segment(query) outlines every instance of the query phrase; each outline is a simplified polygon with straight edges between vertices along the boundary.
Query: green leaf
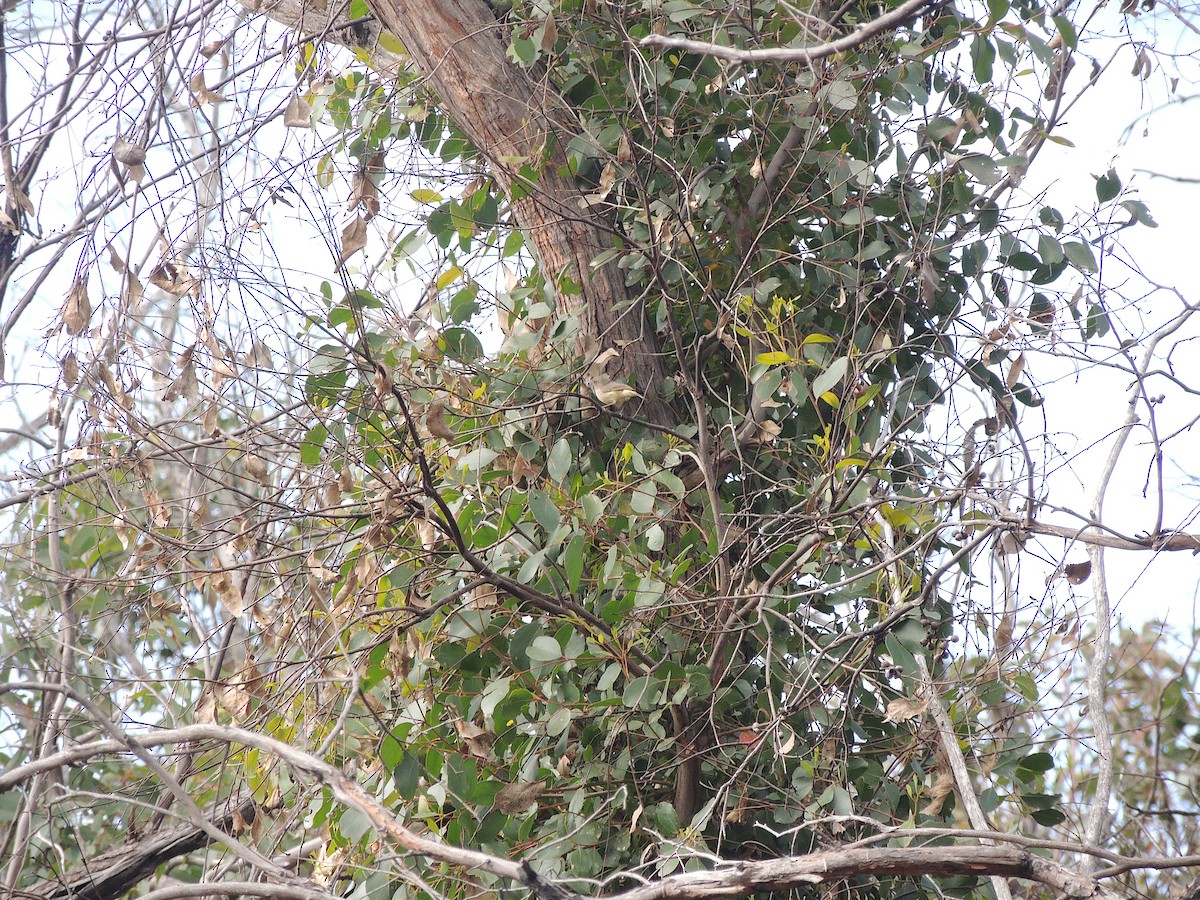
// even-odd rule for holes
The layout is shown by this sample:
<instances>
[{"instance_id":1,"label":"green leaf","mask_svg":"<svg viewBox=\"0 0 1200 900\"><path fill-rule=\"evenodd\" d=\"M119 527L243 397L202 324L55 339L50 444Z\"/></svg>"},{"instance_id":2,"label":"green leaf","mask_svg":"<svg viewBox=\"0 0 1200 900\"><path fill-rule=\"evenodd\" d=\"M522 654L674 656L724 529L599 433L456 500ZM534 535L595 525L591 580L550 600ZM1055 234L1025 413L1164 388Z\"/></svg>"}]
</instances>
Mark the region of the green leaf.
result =
<instances>
[{"instance_id":1,"label":"green leaf","mask_svg":"<svg viewBox=\"0 0 1200 900\"><path fill-rule=\"evenodd\" d=\"M507 677L501 677L490 683L480 696L480 710L486 716L492 717L498 705L508 697L511 687L511 679Z\"/></svg>"},{"instance_id":2,"label":"green leaf","mask_svg":"<svg viewBox=\"0 0 1200 900\"><path fill-rule=\"evenodd\" d=\"M844 356L837 358L822 372L812 382L812 392L814 396L820 397L838 385L846 375L849 359Z\"/></svg>"},{"instance_id":3,"label":"green leaf","mask_svg":"<svg viewBox=\"0 0 1200 900\"><path fill-rule=\"evenodd\" d=\"M1107 313L1103 306L1097 303L1089 303L1085 329L1085 338L1089 339L1096 338L1101 338L1109 333L1111 326Z\"/></svg>"},{"instance_id":4,"label":"green leaf","mask_svg":"<svg viewBox=\"0 0 1200 900\"><path fill-rule=\"evenodd\" d=\"M1096 178L1096 194L1099 201L1103 203L1113 199L1119 195L1122 187L1121 181L1115 170L1110 168L1106 174Z\"/></svg>"},{"instance_id":5,"label":"green leaf","mask_svg":"<svg viewBox=\"0 0 1200 900\"><path fill-rule=\"evenodd\" d=\"M656 482L671 495L676 500L682 500L686 493L686 487L683 482L678 476L671 472L663 470L655 473L653 477Z\"/></svg>"},{"instance_id":6,"label":"green leaf","mask_svg":"<svg viewBox=\"0 0 1200 900\"><path fill-rule=\"evenodd\" d=\"M556 639L547 635L540 635L533 640L527 651L528 658L533 662L556 662L562 660L562 648Z\"/></svg>"},{"instance_id":7,"label":"green leaf","mask_svg":"<svg viewBox=\"0 0 1200 900\"><path fill-rule=\"evenodd\" d=\"M1059 211L1051 207L1042 207L1039 212L1039 220L1045 225L1052 228L1056 232L1060 232L1064 225L1064 219Z\"/></svg>"},{"instance_id":8,"label":"green leaf","mask_svg":"<svg viewBox=\"0 0 1200 900\"><path fill-rule=\"evenodd\" d=\"M648 515L654 511L656 488L654 481L644 483L634 490L630 500L631 510L640 515Z\"/></svg>"},{"instance_id":9,"label":"green leaf","mask_svg":"<svg viewBox=\"0 0 1200 900\"><path fill-rule=\"evenodd\" d=\"M562 516L557 506L545 491L537 488L529 490L527 501L529 509L545 533L551 534L556 530L561 522Z\"/></svg>"},{"instance_id":10,"label":"green leaf","mask_svg":"<svg viewBox=\"0 0 1200 900\"><path fill-rule=\"evenodd\" d=\"M559 708L546 722L544 727L547 734L553 738L565 733L569 729L572 719L572 712L570 708L564 706Z\"/></svg>"},{"instance_id":11,"label":"green leaf","mask_svg":"<svg viewBox=\"0 0 1200 900\"><path fill-rule=\"evenodd\" d=\"M1034 772L1043 773L1054 769L1054 760L1051 754L1044 752L1038 752L1026 756L1021 759L1019 763L1019 767Z\"/></svg>"},{"instance_id":12,"label":"green leaf","mask_svg":"<svg viewBox=\"0 0 1200 900\"><path fill-rule=\"evenodd\" d=\"M585 538L577 533L569 542L563 555L563 564L567 574L569 592L576 594L579 590L582 576L584 560Z\"/></svg>"},{"instance_id":13,"label":"green leaf","mask_svg":"<svg viewBox=\"0 0 1200 900\"><path fill-rule=\"evenodd\" d=\"M976 81L982 85L992 81L994 64L996 59L996 48L987 37L978 34L972 43L971 54L973 65L973 73Z\"/></svg>"},{"instance_id":14,"label":"green leaf","mask_svg":"<svg viewBox=\"0 0 1200 900\"><path fill-rule=\"evenodd\" d=\"M988 256L988 247L983 241L976 241L963 248L962 255L962 262L963 274L967 277L975 277L979 275Z\"/></svg>"},{"instance_id":15,"label":"green leaf","mask_svg":"<svg viewBox=\"0 0 1200 900\"><path fill-rule=\"evenodd\" d=\"M1132 216L1131 223L1143 224L1151 228L1157 228L1158 224L1151 215L1146 204L1141 201L1135 200L1127 200L1121 202L1120 206L1130 212Z\"/></svg>"},{"instance_id":16,"label":"green leaf","mask_svg":"<svg viewBox=\"0 0 1200 900\"><path fill-rule=\"evenodd\" d=\"M338 831L352 844L357 844L364 836L373 831L374 827L371 821L366 815L353 808L348 807L343 810L338 822Z\"/></svg>"},{"instance_id":17,"label":"green leaf","mask_svg":"<svg viewBox=\"0 0 1200 900\"><path fill-rule=\"evenodd\" d=\"M1098 265L1090 247L1086 243L1072 241L1064 243L1063 250L1068 260L1082 271L1093 273L1098 271Z\"/></svg>"},{"instance_id":18,"label":"green leaf","mask_svg":"<svg viewBox=\"0 0 1200 900\"><path fill-rule=\"evenodd\" d=\"M1065 255L1062 245L1053 236L1044 233L1039 235L1038 240L1038 253L1043 263L1050 265L1054 265L1062 261Z\"/></svg>"},{"instance_id":19,"label":"green leaf","mask_svg":"<svg viewBox=\"0 0 1200 900\"><path fill-rule=\"evenodd\" d=\"M473 363L484 355L483 347L477 335L472 330L456 326L445 329L441 334L440 347L449 358L468 364Z\"/></svg>"},{"instance_id":20,"label":"green leaf","mask_svg":"<svg viewBox=\"0 0 1200 900\"><path fill-rule=\"evenodd\" d=\"M411 753L404 751L399 759L391 769L393 783L398 794L409 799L413 799L419 786L420 772L419 760Z\"/></svg>"},{"instance_id":21,"label":"green leaf","mask_svg":"<svg viewBox=\"0 0 1200 900\"><path fill-rule=\"evenodd\" d=\"M972 154L962 158L959 162L960 166L982 184L990 186L1000 181L1003 176L1001 169L991 158L976 154Z\"/></svg>"},{"instance_id":22,"label":"green leaf","mask_svg":"<svg viewBox=\"0 0 1200 900\"><path fill-rule=\"evenodd\" d=\"M301 462L307 466L315 466L320 462L321 452L328 437L328 429L322 424L317 424L308 430L301 444Z\"/></svg>"},{"instance_id":23,"label":"green leaf","mask_svg":"<svg viewBox=\"0 0 1200 900\"><path fill-rule=\"evenodd\" d=\"M453 266L439 274L435 282L437 290L441 291L454 282L464 273L460 266Z\"/></svg>"},{"instance_id":24,"label":"green leaf","mask_svg":"<svg viewBox=\"0 0 1200 900\"><path fill-rule=\"evenodd\" d=\"M785 351L772 351L759 354L754 358L756 363L767 366L785 364L793 361L792 357Z\"/></svg>"},{"instance_id":25,"label":"green leaf","mask_svg":"<svg viewBox=\"0 0 1200 900\"><path fill-rule=\"evenodd\" d=\"M641 676L630 680L623 694L622 702L625 707L647 709L652 708L658 703L663 685L653 676Z\"/></svg>"},{"instance_id":26,"label":"green leaf","mask_svg":"<svg viewBox=\"0 0 1200 900\"><path fill-rule=\"evenodd\" d=\"M647 549L652 552L656 553L661 551L665 542L665 533L661 525L655 523L646 532Z\"/></svg>"},{"instance_id":27,"label":"green leaf","mask_svg":"<svg viewBox=\"0 0 1200 900\"><path fill-rule=\"evenodd\" d=\"M395 768L403 759L404 755L404 749L400 742L389 731L384 737L380 743L379 753L381 762L390 770Z\"/></svg>"},{"instance_id":28,"label":"green leaf","mask_svg":"<svg viewBox=\"0 0 1200 900\"><path fill-rule=\"evenodd\" d=\"M1040 825L1047 827L1053 827L1058 825L1065 821L1067 817L1064 812L1058 809L1042 809L1033 811L1030 814L1032 819Z\"/></svg>"},{"instance_id":29,"label":"green leaf","mask_svg":"<svg viewBox=\"0 0 1200 900\"><path fill-rule=\"evenodd\" d=\"M544 547L528 557L524 562L518 572L517 580L524 584L532 584L539 576L548 548Z\"/></svg>"},{"instance_id":30,"label":"green leaf","mask_svg":"<svg viewBox=\"0 0 1200 900\"><path fill-rule=\"evenodd\" d=\"M1077 47L1078 43L1078 35L1074 26L1070 19L1063 15L1054 15L1052 19L1067 49L1074 51Z\"/></svg>"},{"instance_id":31,"label":"green leaf","mask_svg":"<svg viewBox=\"0 0 1200 900\"><path fill-rule=\"evenodd\" d=\"M565 438L561 438L555 441L547 462L547 472L554 481L561 483L565 480L571 469L574 462L574 458L569 440Z\"/></svg>"}]
</instances>

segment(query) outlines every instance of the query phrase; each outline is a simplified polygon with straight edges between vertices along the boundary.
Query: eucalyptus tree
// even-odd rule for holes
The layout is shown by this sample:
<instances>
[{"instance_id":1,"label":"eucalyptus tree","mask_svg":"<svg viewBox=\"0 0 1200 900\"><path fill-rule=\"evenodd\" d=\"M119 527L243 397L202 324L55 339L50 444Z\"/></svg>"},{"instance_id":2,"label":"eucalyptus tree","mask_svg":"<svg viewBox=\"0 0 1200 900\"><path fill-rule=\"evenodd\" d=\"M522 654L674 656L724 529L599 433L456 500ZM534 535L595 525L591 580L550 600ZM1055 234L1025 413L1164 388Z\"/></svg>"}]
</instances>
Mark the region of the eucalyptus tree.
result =
<instances>
[{"instance_id":1,"label":"eucalyptus tree","mask_svg":"<svg viewBox=\"0 0 1200 900\"><path fill-rule=\"evenodd\" d=\"M4 592L6 890L34 896L476 896L529 890L543 900L583 894L705 898L775 891L807 896L1103 896L1164 888L1162 856L1189 852L1187 829L1156 824L1157 802L1187 806L1187 702L1137 712L1109 700L1115 670L1104 552L1196 550L1200 540L1161 521L1148 535L1124 536L1102 519L1108 472L1088 517L1048 513L1045 479L1053 464L1030 360L1061 353L1130 372L1129 418L1115 432L1114 465L1139 411L1153 419L1162 362L1188 333L1193 306L1180 294L1164 324L1134 335L1101 274L1123 228L1156 223L1114 170L1098 174L1093 208L1062 212L1022 189L1074 100L1104 75L1087 44L1098 11L1068 3L865 3L354 0L348 4L29 9L6 12L2 130L7 191L0 265L6 347L31 320L42 337L9 366L12 408L26 410L4 507L13 517ZM1116 762L1145 758L1112 726L1172 729L1159 768L1133 786ZM1017 574L1035 546L1050 554L1048 584L1027 602ZM1093 588L1095 616L1083 626L1054 605L1080 583ZM1164 656L1137 686L1186 683Z\"/></svg>"}]
</instances>

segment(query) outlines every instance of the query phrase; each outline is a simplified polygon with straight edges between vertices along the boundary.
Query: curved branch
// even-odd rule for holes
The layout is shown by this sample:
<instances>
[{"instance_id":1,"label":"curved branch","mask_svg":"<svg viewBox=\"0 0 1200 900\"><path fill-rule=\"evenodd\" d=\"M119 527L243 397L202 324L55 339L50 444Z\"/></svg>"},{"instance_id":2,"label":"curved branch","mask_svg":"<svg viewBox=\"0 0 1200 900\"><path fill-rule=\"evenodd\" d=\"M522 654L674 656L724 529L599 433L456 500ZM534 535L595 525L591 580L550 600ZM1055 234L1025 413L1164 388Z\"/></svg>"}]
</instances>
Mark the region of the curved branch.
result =
<instances>
[{"instance_id":1,"label":"curved branch","mask_svg":"<svg viewBox=\"0 0 1200 900\"><path fill-rule=\"evenodd\" d=\"M894 10L864 24L849 34L835 40L807 48L775 48L744 50L712 43L652 34L639 41L642 47L676 49L726 60L733 63L745 64L793 62L812 62L854 49L878 35L900 26L923 12L940 5L939 0L908 0Z\"/></svg>"}]
</instances>

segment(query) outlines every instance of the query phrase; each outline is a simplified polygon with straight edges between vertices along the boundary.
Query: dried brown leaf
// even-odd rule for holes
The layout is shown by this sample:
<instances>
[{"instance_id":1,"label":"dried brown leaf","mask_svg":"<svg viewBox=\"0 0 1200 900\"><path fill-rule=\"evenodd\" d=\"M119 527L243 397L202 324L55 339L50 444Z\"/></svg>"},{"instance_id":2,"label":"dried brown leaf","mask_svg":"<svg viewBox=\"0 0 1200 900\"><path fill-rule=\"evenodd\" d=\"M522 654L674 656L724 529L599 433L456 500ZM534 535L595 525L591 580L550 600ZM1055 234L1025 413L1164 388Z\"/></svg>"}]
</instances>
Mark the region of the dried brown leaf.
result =
<instances>
[{"instance_id":1,"label":"dried brown leaf","mask_svg":"<svg viewBox=\"0 0 1200 900\"><path fill-rule=\"evenodd\" d=\"M76 280L69 291L62 312L62 320L69 335L78 336L86 330L90 321L92 309L87 292L87 277L85 276Z\"/></svg>"},{"instance_id":2,"label":"dried brown leaf","mask_svg":"<svg viewBox=\"0 0 1200 900\"><path fill-rule=\"evenodd\" d=\"M513 456L511 468L513 483L518 486L535 480L543 470L542 466L536 464L527 459L522 453L516 452Z\"/></svg>"},{"instance_id":3,"label":"dried brown leaf","mask_svg":"<svg viewBox=\"0 0 1200 900\"><path fill-rule=\"evenodd\" d=\"M198 724L216 724L216 700L211 690L206 690L203 695L196 709L194 716L194 721Z\"/></svg>"},{"instance_id":4,"label":"dried brown leaf","mask_svg":"<svg viewBox=\"0 0 1200 900\"><path fill-rule=\"evenodd\" d=\"M32 203L28 196L17 183L13 182L7 185L7 193L13 204L23 210L30 215L34 215L35 211Z\"/></svg>"},{"instance_id":5,"label":"dried brown leaf","mask_svg":"<svg viewBox=\"0 0 1200 900\"><path fill-rule=\"evenodd\" d=\"M517 783L505 785L496 793L494 802L496 809L507 815L514 815L523 813L530 808L545 791L545 785L539 781L531 783Z\"/></svg>"},{"instance_id":6,"label":"dried brown leaf","mask_svg":"<svg viewBox=\"0 0 1200 900\"><path fill-rule=\"evenodd\" d=\"M1006 387L1011 390L1017 383L1025 368L1026 360L1024 353L1020 353L1013 361L1006 376Z\"/></svg>"},{"instance_id":7,"label":"dried brown leaf","mask_svg":"<svg viewBox=\"0 0 1200 900\"><path fill-rule=\"evenodd\" d=\"M79 373L78 362L73 352L69 351L60 361L60 367L66 387L73 388L77 385Z\"/></svg>"},{"instance_id":8,"label":"dried brown leaf","mask_svg":"<svg viewBox=\"0 0 1200 900\"><path fill-rule=\"evenodd\" d=\"M546 53L552 52L558 37L558 29L553 15L548 13L542 31L542 35L540 43L541 50Z\"/></svg>"},{"instance_id":9,"label":"dried brown leaf","mask_svg":"<svg viewBox=\"0 0 1200 900\"><path fill-rule=\"evenodd\" d=\"M135 310L139 306L144 296L144 291L143 286L138 277L131 272L126 276L124 297L126 304L128 310Z\"/></svg>"},{"instance_id":10,"label":"dried brown leaf","mask_svg":"<svg viewBox=\"0 0 1200 900\"><path fill-rule=\"evenodd\" d=\"M936 293L940 283L940 278L932 260L927 258L921 263L920 274L920 284L919 295L924 308L930 308L936 299Z\"/></svg>"},{"instance_id":11,"label":"dried brown leaf","mask_svg":"<svg viewBox=\"0 0 1200 900\"><path fill-rule=\"evenodd\" d=\"M474 609L493 609L499 604L500 596L498 589L494 586L489 584L482 584L470 593L468 600L469 606Z\"/></svg>"},{"instance_id":12,"label":"dried brown leaf","mask_svg":"<svg viewBox=\"0 0 1200 900\"><path fill-rule=\"evenodd\" d=\"M175 363L179 371L179 375L171 381L164 392L163 399L168 402L182 397L190 401L195 400L198 395L198 384L195 372L194 361L195 345L191 345L180 354Z\"/></svg>"},{"instance_id":13,"label":"dried brown leaf","mask_svg":"<svg viewBox=\"0 0 1200 900\"><path fill-rule=\"evenodd\" d=\"M113 245L109 245L108 250L109 262L113 269L119 274L124 274L126 270L124 261Z\"/></svg>"},{"instance_id":14,"label":"dried brown leaf","mask_svg":"<svg viewBox=\"0 0 1200 900\"><path fill-rule=\"evenodd\" d=\"M247 475L261 483L267 483L268 467L265 459L261 456L254 453L249 453L244 456L244 468Z\"/></svg>"},{"instance_id":15,"label":"dried brown leaf","mask_svg":"<svg viewBox=\"0 0 1200 900\"><path fill-rule=\"evenodd\" d=\"M375 397L377 402L382 403L392 395L393 379L391 372L382 362L375 361L374 390Z\"/></svg>"},{"instance_id":16,"label":"dried brown leaf","mask_svg":"<svg viewBox=\"0 0 1200 900\"><path fill-rule=\"evenodd\" d=\"M312 106L302 96L295 94L290 99L285 109L284 116L284 126L291 128L312 128Z\"/></svg>"},{"instance_id":17,"label":"dried brown leaf","mask_svg":"<svg viewBox=\"0 0 1200 900\"><path fill-rule=\"evenodd\" d=\"M1081 562L1065 564L1063 568L1063 574L1071 584L1081 584L1089 578L1092 570L1092 564L1090 560L1085 560Z\"/></svg>"},{"instance_id":18,"label":"dried brown leaf","mask_svg":"<svg viewBox=\"0 0 1200 900\"><path fill-rule=\"evenodd\" d=\"M928 706L928 700L900 697L889 702L886 709L885 720L889 722L901 722L910 720L918 717L924 713Z\"/></svg>"},{"instance_id":19,"label":"dried brown leaf","mask_svg":"<svg viewBox=\"0 0 1200 900\"><path fill-rule=\"evenodd\" d=\"M228 38L219 38L207 43L200 48L200 54L206 58L211 58L219 52L226 42Z\"/></svg>"},{"instance_id":20,"label":"dried brown leaf","mask_svg":"<svg viewBox=\"0 0 1200 900\"><path fill-rule=\"evenodd\" d=\"M632 156L631 143L627 132L622 131L618 142L617 155L617 162L621 164L629 164L632 160Z\"/></svg>"},{"instance_id":21,"label":"dried brown leaf","mask_svg":"<svg viewBox=\"0 0 1200 900\"><path fill-rule=\"evenodd\" d=\"M209 583L216 593L222 605L229 614L235 618L239 617L245 612L244 599L240 590L229 572L224 570L211 574Z\"/></svg>"},{"instance_id":22,"label":"dried brown leaf","mask_svg":"<svg viewBox=\"0 0 1200 900\"><path fill-rule=\"evenodd\" d=\"M214 104L227 101L226 98L207 87L203 70L194 75L189 82L189 88L193 95L192 106L197 107L207 104Z\"/></svg>"},{"instance_id":23,"label":"dried brown leaf","mask_svg":"<svg viewBox=\"0 0 1200 900\"><path fill-rule=\"evenodd\" d=\"M460 719L455 722L456 729L463 741L468 753L478 759L487 759L490 754L490 748L495 736L485 729L467 720Z\"/></svg>"},{"instance_id":24,"label":"dried brown leaf","mask_svg":"<svg viewBox=\"0 0 1200 900\"><path fill-rule=\"evenodd\" d=\"M426 415L426 428L431 436L451 441L456 439L457 435L447 424L445 418L446 405L444 400L436 399L429 405Z\"/></svg>"},{"instance_id":25,"label":"dried brown leaf","mask_svg":"<svg viewBox=\"0 0 1200 900\"><path fill-rule=\"evenodd\" d=\"M180 266L173 262L165 260L156 265L150 274L150 283L174 296L180 297L194 289L197 285L196 279L192 278L186 267Z\"/></svg>"},{"instance_id":26,"label":"dried brown leaf","mask_svg":"<svg viewBox=\"0 0 1200 900\"><path fill-rule=\"evenodd\" d=\"M337 265L343 265L352 255L365 248L367 232L367 220L362 216L358 216L344 228L342 235L342 246Z\"/></svg>"},{"instance_id":27,"label":"dried brown leaf","mask_svg":"<svg viewBox=\"0 0 1200 900\"><path fill-rule=\"evenodd\" d=\"M218 702L229 714L236 725L244 722L250 710L251 698L248 692L239 685L235 684L218 686L216 690Z\"/></svg>"},{"instance_id":28,"label":"dried brown leaf","mask_svg":"<svg viewBox=\"0 0 1200 900\"><path fill-rule=\"evenodd\" d=\"M352 180L352 191L349 209L362 208L364 219L368 221L378 214L380 206L378 190L373 179L362 171L355 173Z\"/></svg>"},{"instance_id":29,"label":"dried brown leaf","mask_svg":"<svg viewBox=\"0 0 1200 900\"><path fill-rule=\"evenodd\" d=\"M337 572L325 566L313 551L309 551L306 559L306 563L309 569L311 575L315 577L321 584L328 585L338 580L339 576Z\"/></svg>"},{"instance_id":30,"label":"dried brown leaf","mask_svg":"<svg viewBox=\"0 0 1200 900\"><path fill-rule=\"evenodd\" d=\"M146 160L146 150L140 146L129 141L119 136L114 142L112 154L116 161L128 167L141 166Z\"/></svg>"},{"instance_id":31,"label":"dried brown leaf","mask_svg":"<svg viewBox=\"0 0 1200 900\"><path fill-rule=\"evenodd\" d=\"M938 815L946 799L955 787L954 776L947 768L940 768L937 773L934 782L929 791L929 801L921 812L927 815Z\"/></svg>"}]
</instances>

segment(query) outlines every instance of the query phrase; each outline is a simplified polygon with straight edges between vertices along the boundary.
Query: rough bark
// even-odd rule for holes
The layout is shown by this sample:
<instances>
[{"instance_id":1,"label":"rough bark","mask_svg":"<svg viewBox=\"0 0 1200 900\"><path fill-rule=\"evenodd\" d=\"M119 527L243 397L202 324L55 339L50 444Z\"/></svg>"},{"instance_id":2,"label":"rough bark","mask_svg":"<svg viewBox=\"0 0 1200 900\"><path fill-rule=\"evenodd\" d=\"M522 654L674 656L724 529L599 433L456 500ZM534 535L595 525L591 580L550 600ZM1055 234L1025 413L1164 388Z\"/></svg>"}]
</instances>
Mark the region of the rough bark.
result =
<instances>
[{"instance_id":1,"label":"rough bark","mask_svg":"<svg viewBox=\"0 0 1200 900\"><path fill-rule=\"evenodd\" d=\"M612 225L601 212L580 207L581 190L572 178L560 174L566 163L565 146L579 132L574 115L563 99L531 70L514 65L506 56L506 32L490 7L480 0L373 0L371 7L383 28L402 42L412 62L448 114L488 162L489 170L506 193L526 194L512 203L516 218L547 281L565 274L582 287L579 296L558 295L560 309L579 313L583 340L596 351L611 347L624 348L618 374L633 373L637 387L647 398L638 415L663 424L674 424L675 416L662 400L663 370L657 337L647 322L642 305L633 299L615 262L593 269L593 260L614 246ZM298 0L268 0L252 7L307 34L326 34L343 43L372 31L368 28L348 29L344 22ZM519 171L527 164L539 173L535 184L522 183Z\"/></svg>"},{"instance_id":2,"label":"rough bark","mask_svg":"<svg viewBox=\"0 0 1200 900\"><path fill-rule=\"evenodd\" d=\"M165 834L138 839L87 862L77 869L24 890L24 896L44 900L112 900L123 896L154 874L159 866L211 844L211 838L199 827L186 825ZM247 799L237 808L237 817L246 822L254 821L255 803ZM231 811L214 819L213 824L228 834L234 827L235 813Z\"/></svg>"}]
</instances>

